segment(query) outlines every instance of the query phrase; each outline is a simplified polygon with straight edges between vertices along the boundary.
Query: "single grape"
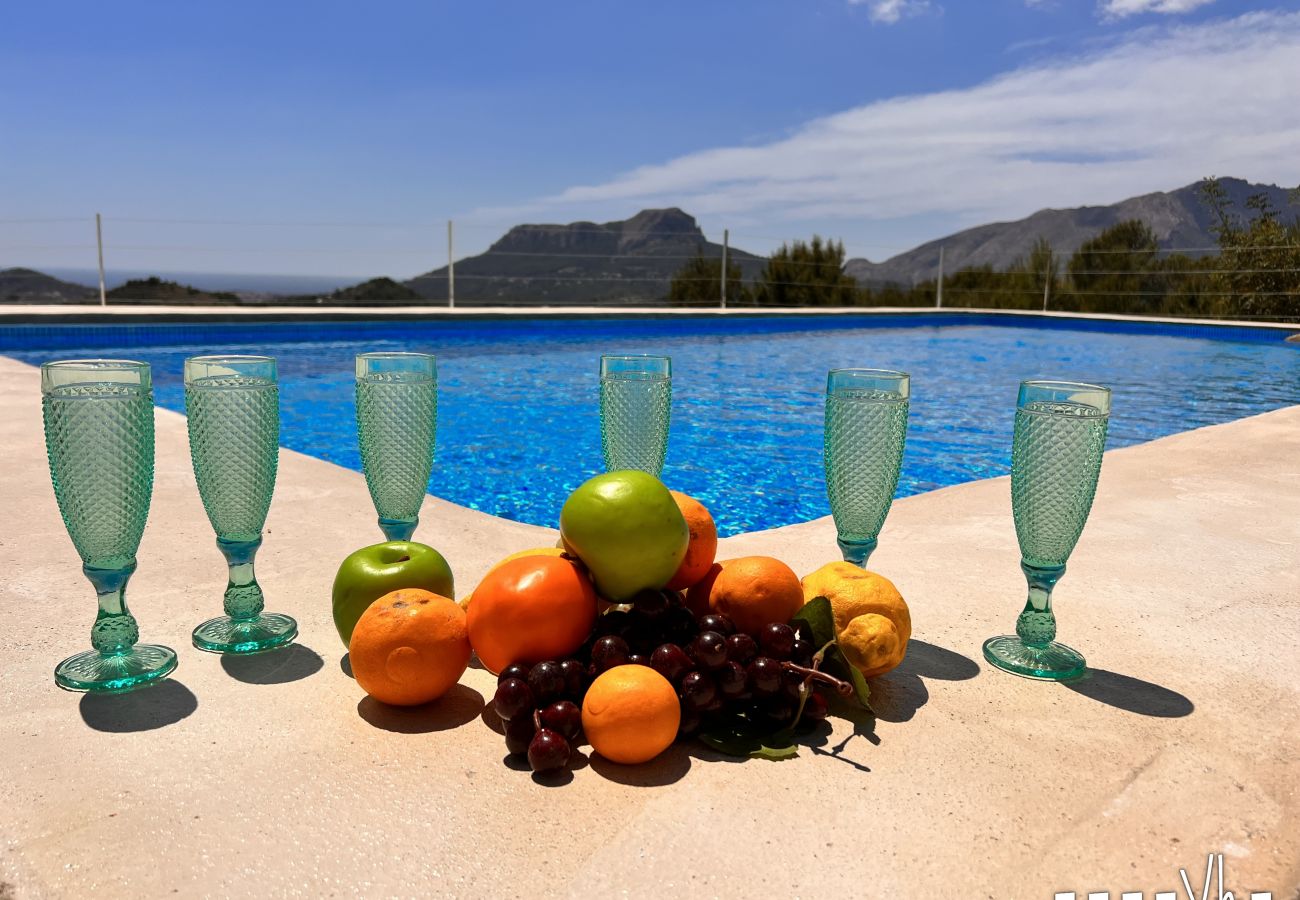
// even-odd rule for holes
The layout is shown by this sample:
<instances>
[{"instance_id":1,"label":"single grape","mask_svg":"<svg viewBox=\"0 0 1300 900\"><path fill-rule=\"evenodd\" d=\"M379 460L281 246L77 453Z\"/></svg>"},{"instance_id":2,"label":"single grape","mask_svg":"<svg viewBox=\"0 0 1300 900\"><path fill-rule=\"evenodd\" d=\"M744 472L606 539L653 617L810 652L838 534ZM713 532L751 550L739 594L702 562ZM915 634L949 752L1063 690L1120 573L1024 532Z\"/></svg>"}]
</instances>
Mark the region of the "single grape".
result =
<instances>
[{"instance_id":1,"label":"single grape","mask_svg":"<svg viewBox=\"0 0 1300 900\"><path fill-rule=\"evenodd\" d=\"M694 668L694 663L682 648L675 644L665 643L655 649L650 659L650 666L675 685L682 675Z\"/></svg>"},{"instance_id":2,"label":"single grape","mask_svg":"<svg viewBox=\"0 0 1300 900\"><path fill-rule=\"evenodd\" d=\"M764 704L763 713L767 724L774 727L783 727L791 725L795 709L795 703L782 695L770 700Z\"/></svg>"},{"instance_id":3,"label":"single grape","mask_svg":"<svg viewBox=\"0 0 1300 900\"><path fill-rule=\"evenodd\" d=\"M615 635L623 636L627 632L630 626L629 619L629 613L621 610L613 610L599 617L595 627L598 636Z\"/></svg>"},{"instance_id":4,"label":"single grape","mask_svg":"<svg viewBox=\"0 0 1300 900\"><path fill-rule=\"evenodd\" d=\"M662 625L665 636L668 642L684 645L690 642L699 631L694 617L689 610L682 606L678 606L670 609L662 618Z\"/></svg>"},{"instance_id":5,"label":"single grape","mask_svg":"<svg viewBox=\"0 0 1300 900\"><path fill-rule=\"evenodd\" d=\"M506 746L509 754L518 754L526 752L536 731L536 727L532 715L519 715L507 721L505 727Z\"/></svg>"},{"instance_id":6,"label":"single grape","mask_svg":"<svg viewBox=\"0 0 1300 900\"><path fill-rule=\"evenodd\" d=\"M535 706L535 702L533 693L527 682L520 678L514 677L500 682L494 697L494 706L499 716L504 720L510 720L523 713L531 713Z\"/></svg>"},{"instance_id":7,"label":"single grape","mask_svg":"<svg viewBox=\"0 0 1300 900\"><path fill-rule=\"evenodd\" d=\"M502 670L498 677L498 684L511 678L527 679L531 667L525 664L519 663L515 663Z\"/></svg>"},{"instance_id":8,"label":"single grape","mask_svg":"<svg viewBox=\"0 0 1300 900\"><path fill-rule=\"evenodd\" d=\"M735 627L732 621L727 616L717 613L710 613L699 618L698 624L701 631L712 631L720 633L725 637L735 633Z\"/></svg>"},{"instance_id":9,"label":"single grape","mask_svg":"<svg viewBox=\"0 0 1300 900\"><path fill-rule=\"evenodd\" d=\"M607 635L597 640L592 651L592 662L599 673L616 666L626 664L630 651L627 641L622 637L614 635Z\"/></svg>"},{"instance_id":10,"label":"single grape","mask_svg":"<svg viewBox=\"0 0 1300 900\"><path fill-rule=\"evenodd\" d=\"M747 672L744 666L735 662L727 661L714 675L719 693L724 699L733 700L740 698L745 692L747 688Z\"/></svg>"},{"instance_id":11,"label":"single grape","mask_svg":"<svg viewBox=\"0 0 1300 900\"><path fill-rule=\"evenodd\" d=\"M777 693L781 688L783 671L779 662L766 656L758 656L749 665L747 674L750 689L757 695L769 695Z\"/></svg>"},{"instance_id":12,"label":"single grape","mask_svg":"<svg viewBox=\"0 0 1300 900\"><path fill-rule=\"evenodd\" d=\"M771 623L761 629L758 638L760 648L764 655L777 660L786 660L790 658L796 637L795 630L788 625L779 623Z\"/></svg>"},{"instance_id":13,"label":"single grape","mask_svg":"<svg viewBox=\"0 0 1300 900\"><path fill-rule=\"evenodd\" d=\"M660 590L647 590L640 592L633 597L631 601L636 611L647 617L659 616L668 610L670 606L669 598Z\"/></svg>"},{"instance_id":14,"label":"single grape","mask_svg":"<svg viewBox=\"0 0 1300 900\"><path fill-rule=\"evenodd\" d=\"M698 635L687 649L688 654L702 667L711 670L720 667L727 659L726 638L717 632L711 631L705 631Z\"/></svg>"},{"instance_id":15,"label":"single grape","mask_svg":"<svg viewBox=\"0 0 1300 900\"><path fill-rule=\"evenodd\" d=\"M810 667L812 663L812 658L815 651L811 643L798 638L797 637L792 646L790 658L795 663L806 667Z\"/></svg>"},{"instance_id":16,"label":"single grape","mask_svg":"<svg viewBox=\"0 0 1300 900\"><path fill-rule=\"evenodd\" d=\"M758 646L753 637L744 633L738 633L727 636L727 658L731 661L746 665L758 654Z\"/></svg>"},{"instance_id":17,"label":"single grape","mask_svg":"<svg viewBox=\"0 0 1300 900\"><path fill-rule=\"evenodd\" d=\"M650 655L639 653L634 653L628 656L627 663L631 665L635 665L650 666Z\"/></svg>"},{"instance_id":18,"label":"single grape","mask_svg":"<svg viewBox=\"0 0 1300 900\"><path fill-rule=\"evenodd\" d=\"M563 694L565 687L565 676L559 663L552 661L543 661L532 667L528 677L528 684L538 705L548 704L557 699Z\"/></svg>"},{"instance_id":19,"label":"single grape","mask_svg":"<svg viewBox=\"0 0 1300 900\"><path fill-rule=\"evenodd\" d=\"M564 768L568 764L571 752L569 744L562 735L548 728L541 728L533 737L527 749L529 763L532 770L538 773L552 772Z\"/></svg>"},{"instance_id":20,"label":"single grape","mask_svg":"<svg viewBox=\"0 0 1300 900\"><path fill-rule=\"evenodd\" d=\"M806 677L797 672L789 671L783 671L782 678L782 690L785 695L791 699L797 701L800 693L800 688Z\"/></svg>"},{"instance_id":21,"label":"single grape","mask_svg":"<svg viewBox=\"0 0 1300 900\"><path fill-rule=\"evenodd\" d=\"M561 663L561 669L564 679L564 696L574 700L580 700L585 693L586 679L586 668L578 659L567 659Z\"/></svg>"},{"instance_id":22,"label":"single grape","mask_svg":"<svg viewBox=\"0 0 1300 900\"><path fill-rule=\"evenodd\" d=\"M697 711L703 711L716 698L716 690L714 682L708 674L697 671L686 673L682 680L680 695L687 708Z\"/></svg>"},{"instance_id":23,"label":"single grape","mask_svg":"<svg viewBox=\"0 0 1300 900\"><path fill-rule=\"evenodd\" d=\"M829 704L826 698L819 692L813 692L808 698L803 711L802 717L804 721L813 722L821 721L827 717L829 710Z\"/></svg>"},{"instance_id":24,"label":"single grape","mask_svg":"<svg viewBox=\"0 0 1300 900\"><path fill-rule=\"evenodd\" d=\"M581 710L576 704L568 700L554 702L540 713L541 721L544 727L558 733L569 741L576 740L581 728Z\"/></svg>"}]
</instances>

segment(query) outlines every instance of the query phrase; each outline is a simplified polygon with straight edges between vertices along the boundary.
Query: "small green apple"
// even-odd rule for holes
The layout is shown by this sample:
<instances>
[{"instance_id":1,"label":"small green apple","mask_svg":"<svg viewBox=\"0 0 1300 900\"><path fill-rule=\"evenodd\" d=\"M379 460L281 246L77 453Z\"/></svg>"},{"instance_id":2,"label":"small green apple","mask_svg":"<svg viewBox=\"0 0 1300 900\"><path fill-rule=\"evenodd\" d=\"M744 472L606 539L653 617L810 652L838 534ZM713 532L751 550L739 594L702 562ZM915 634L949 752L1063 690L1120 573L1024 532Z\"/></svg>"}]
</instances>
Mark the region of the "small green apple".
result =
<instances>
[{"instance_id":1,"label":"small green apple","mask_svg":"<svg viewBox=\"0 0 1300 900\"><path fill-rule=\"evenodd\" d=\"M666 487L655 477L639 470L621 470L594 477L573 491L563 506L560 517L560 530L564 546L587 566L601 595L612 602L624 602L644 589L658 589L672 579L685 555L689 541L689 530L677 504Z\"/></svg>"},{"instance_id":2,"label":"small green apple","mask_svg":"<svg viewBox=\"0 0 1300 900\"><path fill-rule=\"evenodd\" d=\"M437 550L424 544L405 541L390 541L361 548L348 556L340 566L332 588L333 617L342 642L348 647L356 623L371 603L388 593L402 588L422 588L455 601L453 575L447 562Z\"/></svg>"}]
</instances>

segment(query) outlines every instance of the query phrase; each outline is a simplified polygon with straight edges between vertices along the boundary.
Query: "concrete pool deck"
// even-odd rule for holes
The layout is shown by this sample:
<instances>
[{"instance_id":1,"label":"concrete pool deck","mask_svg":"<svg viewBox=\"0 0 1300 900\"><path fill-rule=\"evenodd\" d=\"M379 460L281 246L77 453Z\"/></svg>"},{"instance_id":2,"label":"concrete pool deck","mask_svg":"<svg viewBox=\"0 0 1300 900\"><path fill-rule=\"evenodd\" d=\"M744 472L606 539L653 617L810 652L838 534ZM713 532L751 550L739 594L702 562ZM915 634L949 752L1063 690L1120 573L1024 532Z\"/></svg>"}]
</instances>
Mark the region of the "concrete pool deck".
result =
<instances>
[{"instance_id":1,"label":"concrete pool deck","mask_svg":"<svg viewBox=\"0 0 1300 900\"><path fill-rule=\"evenodd\" d=\"M480 717L495 679L472 667L454 693L425 709L393 711L368 700L344 671L329 611L329 587L339 560L379 536L362 475L285 450L258 571L271 609L295 615L303 629L298 647L247 659L211 657L188 645L191 627L218 612L225 573L193 483L182 416L158 409L155 497L129 594L144 640L173 645L182 660L171 682L124 697L79 697L56 689L51 670L62 657L87 648L94 601L58 515L44 458L37 369L0 357L0 559L6 628L0 659L0 899L120 893L136 896L799 896L1052 898L1057 891L1178 891L1180 867L1198 892L1208 852L1224 854L1225 888L1295 900L1300 887L1300 406L1107 453L1094 513L1056 595L1062 638L1087 654L1091 676L1070 686L1033 683L990 669L979 654L983 639L1011 629L1024 594L1005 478L969 483L896 502L871 565L897 582L913 609L914 639L903 667L873 683L877 717L838 721L794 760L733 762L682 744L646 766L618 767L591 756L563 786L545 786L503 764L504 742ZM428 497L417 536L444 551L465 594L494 561L514 550L553 543L555 531L512 523ZM723 540L719 555L775 554L802 575L836 556L833 525L826 519Z\"/></svg>"}]
</instances>

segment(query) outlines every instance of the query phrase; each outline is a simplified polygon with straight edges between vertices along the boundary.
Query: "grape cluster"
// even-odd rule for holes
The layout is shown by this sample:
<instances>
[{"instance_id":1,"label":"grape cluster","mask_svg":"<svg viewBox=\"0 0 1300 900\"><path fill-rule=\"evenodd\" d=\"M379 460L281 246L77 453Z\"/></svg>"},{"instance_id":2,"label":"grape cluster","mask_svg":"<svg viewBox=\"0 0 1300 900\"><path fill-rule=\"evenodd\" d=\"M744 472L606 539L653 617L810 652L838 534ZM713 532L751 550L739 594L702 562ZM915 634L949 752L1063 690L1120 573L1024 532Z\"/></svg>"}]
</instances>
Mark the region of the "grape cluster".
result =
<instances>
[{"instance_id":1,"label":"grape cluster","mask_svg":"<svg viewBox=\"0 0 1300 900\"><path fill-rule=\"evenodd\" d=\"M581 733L581 702L588 683L587 666L576 658L560 661L543 661L535 665L513 664L500 673L493 705L504 724L507 749L510 754L526 754L532 771L540 773L553 772L566 767Z\"/></svg>"},{"instance_id":2,"label":"grape cluster","mask_svg":"<svg viewBox=\"0 0 1300 900\"><path fill-rule=\"evenodd\" d=\"M599 617L588 641L569 660L510 665L500 673L494 706L505 725L507 748L512 755L526 753L533 772L551 772L565 767L581 734L581 704L588 685L601 673L618 665L635 664L651 666L668 680L677 691L682 711L679 736L693 735L713 717L742 715L760 728L776 730L793 725L802 700L799 722L810 723L826 718L829 703L817 680L807 677L815 649L784 622L768 623L756 637L738 631L728 617L713 612L696 617L686 606L680 592L651 590L638 593L627 608L615 608Z\"/></svg>"}]
</instances>

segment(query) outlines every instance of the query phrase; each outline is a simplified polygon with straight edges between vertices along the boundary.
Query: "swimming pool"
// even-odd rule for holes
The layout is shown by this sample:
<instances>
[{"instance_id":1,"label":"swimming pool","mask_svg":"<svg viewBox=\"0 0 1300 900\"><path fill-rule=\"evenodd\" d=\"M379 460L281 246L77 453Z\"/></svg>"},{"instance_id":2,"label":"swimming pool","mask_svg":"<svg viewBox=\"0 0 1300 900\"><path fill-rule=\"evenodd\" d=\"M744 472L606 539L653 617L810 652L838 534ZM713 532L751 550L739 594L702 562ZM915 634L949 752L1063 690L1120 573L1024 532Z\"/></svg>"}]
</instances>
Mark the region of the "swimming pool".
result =
<instances>
[{"instance_id":1,"label":"swimming pool","mask_svg":"<svg viewBox=\"0 0 1300 900\"><path fill-rule=\"evenodd\" d=\"M663 353L673 359L672 426L664 481L699 498L712 510L724 535L806 521L829 513L822 471L823 393L827 369L850 366L894 368L912 373L911 420L899 496L1008 472L1016 387L1022 378L1041 377L1102 383L1115 389L1108 448L1119 447L1300 402L1300 347L1282 342L1283 333L993 315L787 316L495 320L473 319L403 321L34 326L0 325L0 353L32 363L81 356L129 357L153 364L157 404L183 412L182 360L201 353L267 353L280 359L282 445L360 471L353 410L353 356L360 351L406 349L437 354L440 391L436 462L429 490L456 503L519 521L554 527L566 493L602 469L598 415L598 363L601 352ZM436 523L426 523L419 533L436 544Z\"/></svg>"}]
</instances>

